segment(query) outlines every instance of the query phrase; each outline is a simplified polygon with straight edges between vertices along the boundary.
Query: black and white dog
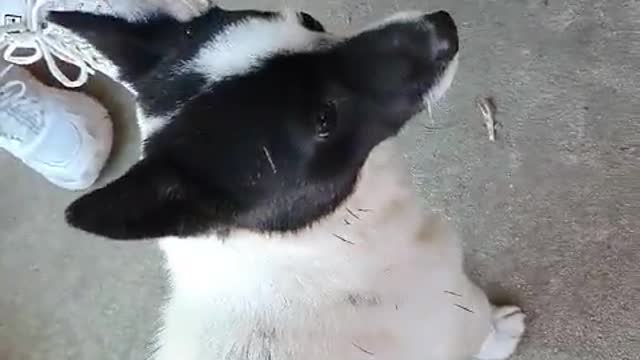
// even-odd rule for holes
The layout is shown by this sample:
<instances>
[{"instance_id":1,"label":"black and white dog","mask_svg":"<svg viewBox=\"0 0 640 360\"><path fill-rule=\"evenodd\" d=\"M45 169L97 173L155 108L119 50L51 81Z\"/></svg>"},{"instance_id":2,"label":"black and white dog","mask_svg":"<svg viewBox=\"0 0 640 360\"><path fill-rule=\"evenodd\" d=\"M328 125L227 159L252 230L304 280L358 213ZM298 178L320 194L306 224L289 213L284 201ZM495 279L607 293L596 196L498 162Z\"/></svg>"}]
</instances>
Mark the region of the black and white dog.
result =
<instances>
[{"instance_id":1,"label":"black and white dog","mask_svg":"<svg viewBox=\"0 0 640 360\"><path fill-rule=\"evenodd\" d=\"M66 211L70 225L108 238L127 240L157 239L166 256L172 288L153 360L418 360L505 359L513 353L524 330L524 314L516 306L494 307L463 272L461 249L455 234L440 215L421 210L392 142L397 132L430 101L440 98L451 83L457 66L458 37L455 23L447 12L398 14L352 36L342 37L327 33L318 21L306 13L286 12L231 11L215 8L185 23L159 15L132 23L120 18L72 12L51 13L49 19L91 42L113 65L120 80L136 92L143 138L143 158L118 180L77 200Z\"/></svg>"}]
</instances>

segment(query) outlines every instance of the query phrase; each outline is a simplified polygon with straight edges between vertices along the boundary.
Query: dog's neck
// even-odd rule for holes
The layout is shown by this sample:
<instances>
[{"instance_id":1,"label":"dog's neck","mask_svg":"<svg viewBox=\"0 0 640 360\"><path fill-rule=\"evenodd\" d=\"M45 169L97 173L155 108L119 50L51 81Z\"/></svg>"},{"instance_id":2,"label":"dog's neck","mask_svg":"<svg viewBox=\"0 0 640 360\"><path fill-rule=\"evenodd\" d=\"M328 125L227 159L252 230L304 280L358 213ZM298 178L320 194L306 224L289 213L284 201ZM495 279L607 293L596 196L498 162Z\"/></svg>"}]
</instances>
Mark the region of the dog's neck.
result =
<instances>
[{"instance_id":1,"label":"dog's neck","mask_svg":"<svg viewBox=\"0 0 640 360\"><path fill-rule=\"evenodd\" d=\"M406 243L414 239L422 224L423 215L415 196L402 160L395 151L393 141L389 140L381 144L372 151L363 169L354 193L335 211L306 229L291 233L278 233L268 234L237 230L222 238L214 234L198 236L193 238L164 238L159 243L167 258L167 265L172 275L174 285L197 291L214 285L216 291L227 288L231 291L241 279L250 282L256 277L268 277L268 273L276 273L280 276L286 276L286 272L273 269L281 266L306 267L308 263L336 262L336 271L344 272L345 263L354 257L364 256L380 264L389 253L404 248L411 248ZM224 286L228 279L219 275L234 273L235 280ZM247 279L240 273L254 273L253 277L246 274ZM213 284L211 276L218 278L217 283Z\"/></svg>"}]
</instances>

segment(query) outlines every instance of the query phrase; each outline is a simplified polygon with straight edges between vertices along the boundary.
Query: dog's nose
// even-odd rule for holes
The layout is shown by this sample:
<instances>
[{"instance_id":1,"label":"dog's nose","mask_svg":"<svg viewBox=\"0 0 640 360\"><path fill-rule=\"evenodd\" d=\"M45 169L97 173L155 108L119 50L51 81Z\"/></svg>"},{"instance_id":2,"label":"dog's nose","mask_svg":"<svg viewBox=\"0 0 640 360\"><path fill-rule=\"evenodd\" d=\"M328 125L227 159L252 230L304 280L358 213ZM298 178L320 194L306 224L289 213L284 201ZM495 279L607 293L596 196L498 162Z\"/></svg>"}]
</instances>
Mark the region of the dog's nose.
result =
<instances>
[{"instance_id":1,"label":"dog's nose","mask_svg":"<svg viewBox=\"0 0 640 360\"><path fill-rule=\"evenodd\" d=\"M442 61L450 61L457 54L459 47L457 28L453 19L449 13L445 11L439 11L434 13L425 15L423 20L432 25L435 32L434 41L432 45L432 54L435 60Z\"/></svg>"}]
</instances>

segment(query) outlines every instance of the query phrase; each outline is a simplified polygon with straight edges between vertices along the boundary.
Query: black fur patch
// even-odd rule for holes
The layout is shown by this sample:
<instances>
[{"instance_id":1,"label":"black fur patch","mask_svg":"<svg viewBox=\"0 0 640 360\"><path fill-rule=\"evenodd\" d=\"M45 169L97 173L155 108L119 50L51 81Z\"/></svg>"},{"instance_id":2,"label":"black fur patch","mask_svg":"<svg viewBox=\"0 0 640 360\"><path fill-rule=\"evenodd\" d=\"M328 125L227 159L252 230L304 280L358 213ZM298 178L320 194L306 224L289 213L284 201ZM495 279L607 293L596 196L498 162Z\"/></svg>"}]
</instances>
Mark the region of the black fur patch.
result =
<instances>
[{"instance_id":1,"label":"black fur patch","mask_svg":"<svg viewBox=\"0 0 640 360\"><path fill-rule=\"evenodd\" d=\"M306 227L331 212L351 194L362 166L373 147L399 131L406 122L422 108L423 96L435 83L453 56L444 57L433 54L443 31L457 43L457 35L447 30L417 22L388 25L359 35L330 47L302 53L286 52L273 56L248 73L229 77L209 85L201 74L175 71L179 65L194 57L200 48L230 24L251 16L274 17L272 13L227 11L217 8L187 24L162 17L153 18L143 23L131 24L113 17L75 13L53 13L49 18L84 36L122 68L125 77L139 93L139 104L151 114L174 114L170 122L145 141L145 158L119 180L76 201L67 211L67 219L72 226L115 239L140 239L167 236L191 236L212 231L221 233L238 227L266 232L294 231ZM300 25L320 31L319 25L305 17Z\"/></svg>"},{"instance_id":2,"label":"black fur patch","mask_svg":"<svg viewBox=\"0 0 640 360\"><path fill-rule=\"evenodd\" d=\"M299 15L301 24L306 28L312 31L321 32L325 32L325 29L323 25L316 19L311 15L305 12L301 12Z\"/></svg>"},{"instance_id":3,"label":"black fur patch","mask_svg":"<svg viewBox=\"0 0 640 360\"><path fill-rule=\"evenodd\" d=\"M158 14L139 22L132 23L117 17L78 12L49 12L48 20L68 28L89 41L100 51L108 56L122 71L122 80L132 83L139 93L143 109L150 115L163 115L172 111L200 91L205 82L204 77L197 73L176 74L176 65L193 58L204 44L226 28L246 19L256 17L269 18L277 15L271 12L247 11L226 11L217 7L187 23L180 22L167 16Z\"/></svg>"}]
</instances>

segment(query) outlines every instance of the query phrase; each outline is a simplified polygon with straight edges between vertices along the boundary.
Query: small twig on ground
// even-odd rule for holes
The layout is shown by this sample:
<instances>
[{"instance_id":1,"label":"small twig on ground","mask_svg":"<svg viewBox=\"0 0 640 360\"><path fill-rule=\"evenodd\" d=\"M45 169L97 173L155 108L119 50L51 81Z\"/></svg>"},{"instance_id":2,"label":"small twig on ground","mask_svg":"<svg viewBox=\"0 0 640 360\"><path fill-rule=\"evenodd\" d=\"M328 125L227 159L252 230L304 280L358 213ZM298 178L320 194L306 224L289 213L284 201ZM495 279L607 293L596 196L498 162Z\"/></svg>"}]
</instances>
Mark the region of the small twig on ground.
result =
<instances>
[{"instance_id":1,"label":"small twig on ground","mask_svg":"<svg viewBox=\"0 0 640 360\"><path fill-rule=\"evenodd\" d=\"M476 97L476 103L483 117L485 126L487 129L490 141L495 142L496 137L496 125L495 116L496 108L495 101L490 97Z\"/></svg>"}]
</instances>

